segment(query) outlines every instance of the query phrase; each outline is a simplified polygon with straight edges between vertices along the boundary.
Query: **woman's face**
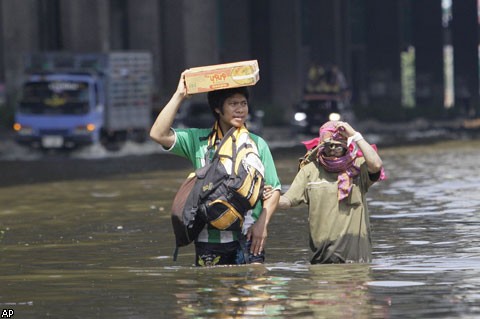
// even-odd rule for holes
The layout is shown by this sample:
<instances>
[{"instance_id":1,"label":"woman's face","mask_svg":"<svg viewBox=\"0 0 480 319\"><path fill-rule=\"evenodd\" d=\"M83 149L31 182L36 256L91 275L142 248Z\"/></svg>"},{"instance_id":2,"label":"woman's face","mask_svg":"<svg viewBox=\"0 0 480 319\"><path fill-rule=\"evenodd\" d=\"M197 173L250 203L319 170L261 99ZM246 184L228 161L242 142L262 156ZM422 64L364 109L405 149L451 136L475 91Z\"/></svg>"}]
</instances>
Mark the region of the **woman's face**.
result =
<instances>
[{"instance_id":1,"label":"woman's face","mask_svg":"<svg viewBox=\"0 0 480 319\"><path fill-rule=\"evenodd\" d=\"M324 148L324 152L327 157L341 157L345 155L346 151L346 149L342 144L338 143L326 143Z\"/></svg>"},{"instance_id":2,"label":"woman's face","mask_svg":"<svg viewBox=\"0 0 480 319\"><path fill-rule=\"evenodd\" d=\"M219 118L220 122L229 127L240 127L244 124L247 119L248 115L248 103L246 98L241 94L237 93L226 99L223 105L223 113L219 108L214 110L219 114Z\"/></svg>"}]
</instances>

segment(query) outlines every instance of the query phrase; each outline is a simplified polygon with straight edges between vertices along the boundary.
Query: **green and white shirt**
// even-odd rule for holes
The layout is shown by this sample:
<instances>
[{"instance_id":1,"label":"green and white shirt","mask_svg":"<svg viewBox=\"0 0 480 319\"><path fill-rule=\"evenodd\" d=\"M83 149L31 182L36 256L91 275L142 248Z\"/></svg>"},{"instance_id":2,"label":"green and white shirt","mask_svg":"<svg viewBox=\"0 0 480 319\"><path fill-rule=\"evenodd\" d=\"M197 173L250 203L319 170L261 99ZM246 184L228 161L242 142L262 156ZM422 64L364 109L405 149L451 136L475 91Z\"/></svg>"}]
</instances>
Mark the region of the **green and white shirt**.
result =
<instances>
[{"instance_id":1,"label":"green and white shirt","mask_svg":"<svg viewBox=\"0 0 480 319\"><path fill-rule=\"evenodd\" d=\"M195 170L205 165L205 155L207 151L208 143L208 136L211 132L211 128L188 128L186 129L173 129L175 136L175 141L172 147L167 150L172 153L186 158L190 160ZM268 146L264 139L250 132L251 139L256 143L260 158L264 166L265 172L264 180L266 185L272 185L273 189L280 190L281 186L276 170L272 155ZM207 225L198 236L197 242L222 243L226 243L238 240L239 233L230 231L221 231L211 226ZM262 211L262 201L260 200L253 209L246 214L244 225L244 231L250 227L258 218Z\"/></svg>"}]
</instances>

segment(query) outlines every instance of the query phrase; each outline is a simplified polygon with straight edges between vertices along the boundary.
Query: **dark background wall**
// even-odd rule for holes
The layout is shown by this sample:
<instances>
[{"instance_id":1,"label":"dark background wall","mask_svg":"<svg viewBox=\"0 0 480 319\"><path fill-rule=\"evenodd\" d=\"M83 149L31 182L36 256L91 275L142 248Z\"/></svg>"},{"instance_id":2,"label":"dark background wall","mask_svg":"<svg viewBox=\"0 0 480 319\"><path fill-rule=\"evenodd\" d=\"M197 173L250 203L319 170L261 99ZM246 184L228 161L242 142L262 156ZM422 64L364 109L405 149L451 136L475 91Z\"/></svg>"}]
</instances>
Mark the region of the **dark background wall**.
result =
<instances>
[{"instance_id":1,"label":"dark background wall","mask_svg":"<svg viewBox=\"0 0 480 319\"><path fill-rule=\"evenodd\" d=\"M261 80L252 90L256 106L265 110L267 124L286 123L289 119L293 104L300 100L308 66L311 61L337 64L344 73L351 87L353 108L357 116L392 120L402 120L421 116L426 117L477 116L479 107L478 50L479 38L477 8L477 0L452 0L451 16L438 0L203 0L0 0L0 83L4 83L6 102L0 109L3 119L11 117L22 76L22 54L34 51L58 50L80 52L104 52L112 50L148 50L154 55L155 97L156 107L160 109L174 90L181 71L189 67L242 60L258 59L261 72ZM415 60L412 66L415 76L415 105L402 105L402 74L401 53L415 48ZM453 67L454 73L455 105L446 109L444 101L445 86L444 45L452 45L454 53Z\"/></svg>"}]
</instances>

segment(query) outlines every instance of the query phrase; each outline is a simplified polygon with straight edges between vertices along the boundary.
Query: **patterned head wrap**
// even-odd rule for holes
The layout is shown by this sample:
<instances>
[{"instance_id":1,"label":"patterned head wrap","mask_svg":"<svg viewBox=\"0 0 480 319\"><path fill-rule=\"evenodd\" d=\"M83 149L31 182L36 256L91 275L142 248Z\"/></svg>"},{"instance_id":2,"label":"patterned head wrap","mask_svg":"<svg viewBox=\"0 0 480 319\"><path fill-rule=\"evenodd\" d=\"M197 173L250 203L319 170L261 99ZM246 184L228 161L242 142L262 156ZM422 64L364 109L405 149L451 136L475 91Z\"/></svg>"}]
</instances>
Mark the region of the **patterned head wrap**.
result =
<instances>
[{"instance_id":1,"label":"patterned head wrap","mask_svg":"<svg viewBox=\"0 0 480 319\"><path fill-rule=\"evenodd\" d=\"M329 121L320 127L319 132L319 142L322 144L329 143L333 143L340 144L346 148L347 148L347 138L342 135L340 131L339 132L336 126L337 122L339 121Z\"/></svg>"},{"instance_id":2,"label":"patterned head wrap","mask_svg":"<svg viewBox=\"0 0 480 319\"><path fill-rule=\"evenodd\" d=\"M348 146L348 141L338 130L336 126L338 121L328 121L319 130L319 137L306 141L302 142L308 150L311 150L318 146L317 161L329 172L338 172L338 199L341 200L347 197L351 191L353 178L359 174L360 170L361 169L354 164L356 158L363 157L363 153L358 148L354 142ZM325 144L334 143L340 144L348 150L343 157L327 157L324 152ZM387 176L383 167L380 173L379 180L386 180ZM376 152L377 150L376 144L371 145Z\"/></svg>"}]
</instances>

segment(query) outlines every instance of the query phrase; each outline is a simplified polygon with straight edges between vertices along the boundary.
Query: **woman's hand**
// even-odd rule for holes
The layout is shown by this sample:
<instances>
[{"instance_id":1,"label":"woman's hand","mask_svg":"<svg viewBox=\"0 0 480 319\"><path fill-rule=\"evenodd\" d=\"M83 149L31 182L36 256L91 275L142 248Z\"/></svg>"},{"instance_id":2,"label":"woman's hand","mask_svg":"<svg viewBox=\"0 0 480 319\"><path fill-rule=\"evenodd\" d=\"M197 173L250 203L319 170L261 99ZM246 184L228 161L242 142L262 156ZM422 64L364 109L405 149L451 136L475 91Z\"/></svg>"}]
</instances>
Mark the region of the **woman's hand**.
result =
<instances>
[{"instance_id":1,"label":"woman's hand","mask_svg":"<svg viewBox=\"0 0 480 319\"><path fill-rule=\"evenodd\" d=\"M347 138L352 136L356 133L355 129L353 129L351 125L346 122L340 121L338 121L335 125L337 129L343 136Z\"/></svg>"}]
</instances>

